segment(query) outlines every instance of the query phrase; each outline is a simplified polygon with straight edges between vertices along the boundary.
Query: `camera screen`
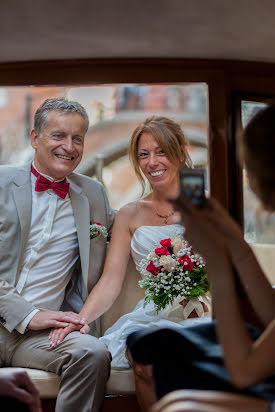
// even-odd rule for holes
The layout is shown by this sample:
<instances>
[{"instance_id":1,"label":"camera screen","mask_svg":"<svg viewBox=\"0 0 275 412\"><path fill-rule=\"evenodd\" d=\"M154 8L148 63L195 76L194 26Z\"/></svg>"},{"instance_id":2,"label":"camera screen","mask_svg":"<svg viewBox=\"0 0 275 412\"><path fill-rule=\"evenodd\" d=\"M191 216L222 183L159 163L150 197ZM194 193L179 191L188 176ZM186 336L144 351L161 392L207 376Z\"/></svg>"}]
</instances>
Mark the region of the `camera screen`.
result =
<instances>
[{"instance_id":1,"label":"camera screen","mask_svg":"<svg viewBox=\"0 0 275 412\"><path fill-rule=\"evenodd\" d=\"M201 176L184 176L181 178L182 182L183 193L188 197L192 199L193 198L199 198L204 195L204 190L203 177Z\"/></svg>"},{"instance_id":2,"label":"camera screen","mask_svg":"<svg viewBox=\"0 0 275 412\"><path fill-rule=\"evenodd\" d=\"M190 199L194 205L198 206L203 207L205 203L204 182L204 172L200 170L192 170L184 169L180 171L181 193Z\"/></svg>"}]
</instances>

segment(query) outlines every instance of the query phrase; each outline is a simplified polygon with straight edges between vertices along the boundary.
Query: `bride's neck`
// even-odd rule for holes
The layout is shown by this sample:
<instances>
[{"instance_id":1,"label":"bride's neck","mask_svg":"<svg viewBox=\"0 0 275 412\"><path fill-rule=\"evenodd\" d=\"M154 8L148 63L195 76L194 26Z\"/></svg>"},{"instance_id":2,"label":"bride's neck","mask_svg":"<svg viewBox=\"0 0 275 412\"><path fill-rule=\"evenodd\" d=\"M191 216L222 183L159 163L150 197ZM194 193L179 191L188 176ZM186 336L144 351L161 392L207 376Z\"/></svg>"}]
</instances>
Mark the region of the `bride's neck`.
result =
<instances>
[{"instance_id":1,"label":"bride's neck","mask_svg":"<svg viewBox=\"0 0 275 412\"><path fill-rule=\"evenodd\" d=\"M171 197L175 196L175 192L173 191L164 191L153 189L151 193L151 200L157 202L164 202L166 203L168 198Z\"/></svg>"},{"instance_id":2,"label":"bride's neck","mask_svg":"<svg viewBox=\"0 0 275 412\"><path fill-rule=\"evenodd\" d=\"M163 193L163 195L159 193L157 193L153 191L152 190L151 196L151 200L154 202L160 203L164 202L168 202L167 201L166 195L165 197Z\"/></svg>"}]
</instances>

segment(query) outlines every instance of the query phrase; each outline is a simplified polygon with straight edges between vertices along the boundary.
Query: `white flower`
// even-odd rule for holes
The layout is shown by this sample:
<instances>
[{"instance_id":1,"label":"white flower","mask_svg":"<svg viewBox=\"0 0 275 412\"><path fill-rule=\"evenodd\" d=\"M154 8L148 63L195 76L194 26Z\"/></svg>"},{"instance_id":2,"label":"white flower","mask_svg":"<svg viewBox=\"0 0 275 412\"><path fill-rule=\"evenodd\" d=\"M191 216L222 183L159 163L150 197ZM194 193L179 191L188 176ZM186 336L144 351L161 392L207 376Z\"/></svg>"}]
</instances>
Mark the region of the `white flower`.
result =
<instances>
[{"instance_id":1,"label":"white flower","mask_svg":"<svg viewBox=\"0 0 275 412\"><path fill-rule=\"evenodd\" d=\"M159 260L160 265L163 266L164 269L168 271L170 271L174 270L177 262L170 256L161 256Z\"/></svg>"},{"instance_id":2,"label":"white flower","mask_svg":"<svg viewBox=\"0 0 275 412\"><path fill-rule=\"evenodd\" d=\"M150 261L154 259L155 258L156 258L155 252L154 251L150 251L147 257L148 260Z\"/></svg>"},{"instance_id":3,"label":"white flower","mask_svg":"<svg viewBox=\"0 0 275 412\"><path fill-rule=\"evenodd\" d=\"M179 237L173 236L175 237L171 237L171 242L173 247L174 253L177 257L178 256L178 252L182 249L184 248L184 244L182 239Z\"/></svg>"}]
</instances>

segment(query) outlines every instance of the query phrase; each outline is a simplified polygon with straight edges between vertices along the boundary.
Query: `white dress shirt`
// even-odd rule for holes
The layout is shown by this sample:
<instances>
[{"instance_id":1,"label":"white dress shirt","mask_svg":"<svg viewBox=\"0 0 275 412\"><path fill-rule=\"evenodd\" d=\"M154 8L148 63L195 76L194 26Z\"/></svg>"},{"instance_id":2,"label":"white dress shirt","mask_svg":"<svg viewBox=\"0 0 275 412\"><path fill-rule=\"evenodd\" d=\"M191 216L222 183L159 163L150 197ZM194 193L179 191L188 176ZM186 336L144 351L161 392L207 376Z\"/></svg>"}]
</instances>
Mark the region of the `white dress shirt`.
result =
<instances>
[{"instance_id":1,"label":"white dress shirt","mask_svg":"<svg viewBox=\"0 0 275 412\"><path fill-rule=\"evenodd\" d=\"M35 192L35 186L36 178L31 172L32 200L32 212L30 232L23 263L19 279L16 288L20 295L33 304L37 309L31 312L16 328L20 333L24 333L29 322L36 313L40 310L53 310L58 311L64 299L65 291L67 285L71 277L73 267L79 256L78 240L73 212L69 195L63 200L51 189L43 192ZM42 175L52 181L49 176Z\"/></svg>"}]
</instances>

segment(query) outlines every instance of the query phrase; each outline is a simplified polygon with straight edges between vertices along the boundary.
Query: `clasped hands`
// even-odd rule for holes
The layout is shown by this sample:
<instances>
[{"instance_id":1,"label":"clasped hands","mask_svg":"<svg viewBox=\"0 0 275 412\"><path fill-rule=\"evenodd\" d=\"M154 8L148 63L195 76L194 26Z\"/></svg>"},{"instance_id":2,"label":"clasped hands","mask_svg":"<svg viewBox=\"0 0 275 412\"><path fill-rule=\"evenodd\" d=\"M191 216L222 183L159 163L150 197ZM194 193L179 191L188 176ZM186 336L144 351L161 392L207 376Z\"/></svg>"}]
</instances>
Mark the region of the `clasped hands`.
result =
<instances>
[{"instance_id":1,"label":"clasped hands","mask_svg":"<svg viewBox=\"0 0 275 412\"><path fill-rule=\"evenodd\" d=\"M49 335L50 345L53 348L61 343L67 335L74 331L78 331L83 334L87 334L89 332L90 328L86 319L82 318L81 318L79 314L80 320L77 324L72 322L63 327L59 327L55 328L52 329Z\"/></svg>"},{"instance_id":2,"label":"clasped hands","mask_svg":"<svg viewBox=\"0 0 275 412\"><path fill-rule=\"evenodd\" d=\"M53 328L50 333L49 337L50 341L50 346L53 347L62 342L66 335L73 331L79 331L84 334L88 333L90 329L86 320L80 315L76 313L72 312L52 311L47 310L43 311L40 311L35 314L31 320L28 325L28 330L40 330L44 329Z\"/></svg>"}]
</instances>

